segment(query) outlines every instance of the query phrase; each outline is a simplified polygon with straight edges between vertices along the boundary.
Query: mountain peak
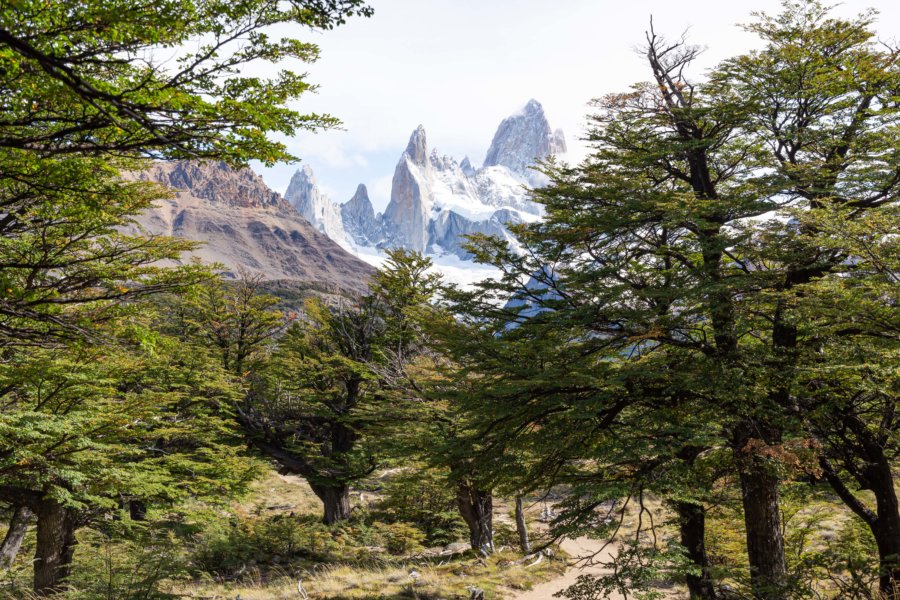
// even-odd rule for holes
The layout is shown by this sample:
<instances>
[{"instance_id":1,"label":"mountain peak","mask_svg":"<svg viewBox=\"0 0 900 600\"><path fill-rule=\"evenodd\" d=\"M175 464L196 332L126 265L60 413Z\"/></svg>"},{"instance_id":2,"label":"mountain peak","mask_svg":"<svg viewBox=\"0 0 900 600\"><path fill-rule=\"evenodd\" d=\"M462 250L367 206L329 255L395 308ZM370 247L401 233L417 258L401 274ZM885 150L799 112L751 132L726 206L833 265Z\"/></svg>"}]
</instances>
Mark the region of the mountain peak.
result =
<instances>
[{"instance_id":1,"label":"mountain peak","mask_svg":"<svg viewBox=\"0 0 900 600\"><path fill-rule=\"evenodd\" d=\"M137 176L159 182L177 190L190 190L193 195L215 204L247 208L285 209L289 208L280 196L266 186L261 177L248 168L233 169L223 162L211 161L184 161L155 161L151 167Z\"/></svg>"},{"instance_id":2,"label":"mountain peak","mask_svg":"<svg viewBox=\"0 0 900 600\"><path fill-rule=\"evenodd\" d=\"M472 165L470 159L466 154L463 159L459 166L463 173L468 177L474 177L475 173L475 169Z\"/></svg>"},{"instance_id":3,"label":"mountain peak","mask_svg":"<svg viewBox=\"0 0 900 600\"><path fill-rule=\"evenodd\" d=\"M366 186L361 183L357 188L352 198L340 206L341 218L345 232L353 239L356 244L367 246L373 246L380 240L381 232L373 207L369 199Z\"/></svg>"},{"instance_id":4,"label":"mountain peak","mask_svg":"<svg viewBox=\"0 0 900 600\"><path fill-rule=\"evenodd\" d=\"M537 100L530 99L522 109L502 121L494 136L484 162L484 167L502 165L533 183L537 183L534 173L529 167L551 155L565 151L565 141L561 130L553 131L548 122L542 106Z\"/></svg>"},{"instance_id":5,"label":"mountain peak","mask_svg":"<svg viewBox=\"0 0 900 600\"><path fill-rule=\"evenodd\" d=\"M413 132L410 137L405 154L409 156L413 163L419 166L425 166L428 159L426 133L424 127L420 124Z\"/></svg>"},{"instance_id":6,"label":"mountain peak","mask_svg":"<svg viewBox=\"0 0 900 600\"><path fill-rule=\"evenodd\" d=\"M524 107L517 112L515 116L517 115L528 116L544 115L543 107L540 102L532 98L526 103Z\"/></svg>"},{"instance_id":7,"label":"mountain peak","mask_svg":"<svg viewBox=\"0 0 900 600\"><path fill-rule=\"evenodd\" d=\"M350 201L351 202L364 200L369 201L366 184L360 183Z\"/></svg>"},{"instance_id":8,"label":"mountain peak","mask_svg":"<svg viewBox=\"0 0 900 600\"><path fill-rule=\"evenodd\" d=\"M127 177L155 181L176 190L176 195L142 212L126 230L133 233L174 236L203 243L182 257L185 262L197 257L207 263L224 265L224 276L235 277L243 270L259 275L267 280L292 281L361 294L367 291L367 278L374 272L370 266L346 252L327 235L315 229L248 168L234 169L223 163L190 161L157 161L143 172L126 174Z\"/></svg>"},{"instance_id":9,"label":"mountain peak","mask_svg":"<svg viewBox=\"0 0 900 600\"><path fill-rule=\"evenodd\" d=\"M306 165L297 170L291 179L284 197L308 222L340 244L345 244L345 239L339 210L319 188L311 166Z\"/></svg>"}]
</instances>

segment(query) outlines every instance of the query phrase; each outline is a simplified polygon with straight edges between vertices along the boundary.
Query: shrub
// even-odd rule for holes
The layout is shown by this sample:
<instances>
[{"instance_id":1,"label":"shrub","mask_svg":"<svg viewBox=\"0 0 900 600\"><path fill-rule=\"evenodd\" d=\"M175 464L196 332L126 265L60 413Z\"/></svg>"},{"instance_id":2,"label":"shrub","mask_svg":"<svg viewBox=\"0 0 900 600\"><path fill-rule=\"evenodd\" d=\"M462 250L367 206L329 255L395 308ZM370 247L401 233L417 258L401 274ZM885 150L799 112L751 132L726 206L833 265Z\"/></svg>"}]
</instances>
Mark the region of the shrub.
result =
<instances>
[{"instance_id":1,"label":"shrub","mask_svg":"<svg viewBox=\"0 0 900 600\"><path fill-rule=\"evenodd\" d=\"M407 523L398 522L390 524L376 524L376 527L382 535L384 540L383 544L389 553L396 555L406 555L424 549L422 544L426 538L426 534L419 529Z\"/></svg>"},{"instance_id":2,"label":"shrub","mask_svg":"<svg viewBox=\"0 0 900 600\"><path fill-rule=\"evenodd\" d=\"M377 519L390 523L412 523L424 532L427 545L442 545L465 538L467 534L465 524L458 512L454 490L443 472L436 469L418 468L410 468L396 475L383 485L383 499L375 507L374 515Z\"/></svg>"},{"instance_id":3,"label":"shrub","mask_svg":"<svg viewBox=\"0 0 900 600\"><path fill-rule=\"evenodd\" d=\"M232 517L227 523L213 520L196 536L192 554L192 561L195 569L218 577L234 575L246 567L261 564L271 564L300 556L316 558L323 558L339 549L340 541L331 529L321 523L313 516L297 517L293 515Z\"/></svg>"}]
</instances>

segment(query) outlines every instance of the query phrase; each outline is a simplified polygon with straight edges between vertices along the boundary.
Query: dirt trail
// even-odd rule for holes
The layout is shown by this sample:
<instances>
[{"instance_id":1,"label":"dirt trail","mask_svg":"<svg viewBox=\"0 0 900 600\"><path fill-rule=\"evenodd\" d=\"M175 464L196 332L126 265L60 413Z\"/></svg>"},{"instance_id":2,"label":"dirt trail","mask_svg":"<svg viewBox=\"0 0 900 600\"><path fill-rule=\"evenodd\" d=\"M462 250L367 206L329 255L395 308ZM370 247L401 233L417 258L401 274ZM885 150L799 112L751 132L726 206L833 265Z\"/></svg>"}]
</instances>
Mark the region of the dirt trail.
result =
<instances>
[{"instance_id":1,"label":"dirt trail","mask_svg":"<svg viewBox=\"0 0 900 600\"><path fill-rule=\"evenodd\" d=\"M573 564L567 571L557 578L536 586L531 590L523 592L512 597L512 600L554 600L554 594L569 587L575 583L579 575L586 574L598 575L604 573L604 566L597 564L582 567ZM610 544L603 550L604 541L585 537L581 537L573 540L566 539L562 541L561 548L569 554L573 563L580 557L590 556L599 552L592 562L599 563L608 562L615 550L615 545ZM620 600L623 596L617 594L609 596L610 600Z\"/></svg>"}]
</instances>

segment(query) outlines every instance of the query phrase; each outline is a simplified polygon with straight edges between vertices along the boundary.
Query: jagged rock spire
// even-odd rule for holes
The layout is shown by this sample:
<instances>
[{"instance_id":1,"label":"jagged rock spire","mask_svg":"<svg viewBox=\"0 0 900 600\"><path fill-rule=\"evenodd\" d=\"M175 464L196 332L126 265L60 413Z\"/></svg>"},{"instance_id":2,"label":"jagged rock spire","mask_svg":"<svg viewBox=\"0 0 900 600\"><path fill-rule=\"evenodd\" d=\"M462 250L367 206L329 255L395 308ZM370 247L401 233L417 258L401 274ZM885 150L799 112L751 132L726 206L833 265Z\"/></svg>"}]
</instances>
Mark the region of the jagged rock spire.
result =
<instances>
[{"instance_id":1,"label":"jagged rock spire","mask_svg":"<svg viewBox=\"0 0 900 600\"><path fill-rule=\"evenodd\" d=\"M484 162L485 167L501 165L530 181L534 179L535 172L529 167L550 155L565 152L565 139L561 130L553 131L550 127L541 104L533 98L518 112L502 121L494 136Z\"/></svg>"}]
</instances>

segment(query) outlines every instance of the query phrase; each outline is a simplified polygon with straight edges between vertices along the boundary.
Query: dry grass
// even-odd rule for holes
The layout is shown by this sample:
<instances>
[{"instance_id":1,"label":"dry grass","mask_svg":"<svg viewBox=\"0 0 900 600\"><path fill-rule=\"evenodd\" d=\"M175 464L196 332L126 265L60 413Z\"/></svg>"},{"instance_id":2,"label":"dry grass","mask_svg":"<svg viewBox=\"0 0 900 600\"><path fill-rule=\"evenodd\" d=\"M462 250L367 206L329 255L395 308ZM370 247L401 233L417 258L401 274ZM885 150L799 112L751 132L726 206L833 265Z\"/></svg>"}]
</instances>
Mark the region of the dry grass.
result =
<instances>
[{"instance_id":1,"label":"dry grass","mask_svg":"<svg viewBox=\"0 0 900 600\"><path fill-rule=\"evenodd\" d=\"M406 598L455 600L469 598L471 586L485 590L487 598L500 598L517 590L528 589L538 582L557 576L565 570L566 564L563 559L545 560L532 567L514 563L520 556L511 552L500 552L485 560L468 558L450 561L445 564L398 561L392 563L365 565L337 564L323 565L301 574L299 578L310 599L329 600L396 599ZM239 584L197 584L177 591L187 598L259 600L295 600L300 597L297 590L297 578L283 576L263 582L246 582Z\"/></svg>"},{"instance_id":2,"label":"dry grass","mask_svg":"<svg viewBox=\"0 0 900 600\"><path fill-rule=\"evenodd\" d=\"M531 567L516 563L522 556L510 550L504 550L484 560L467 555L451 558L393 558L386 555L377 556L373 560L310 565L309 561L298 561L263 570L253 568L244 573L238 582L180 582L171 591L185 598L215 600L297 600L301 597L296 587L299 578L310 600L413 599L469 599L471 586L485 590L486 597L499 599L561 574L567 567L563 556L546 559ZM269 515L293 513L297 515L319 514L321 503L303 479L295 476L283 476L270 472L253 485L251 493L231 508L235 513ZM511 507L499 501L494 516L501 522L511 521L505 513L511 511ZM359 495L351 494L351 504L359 504ZM365 504L378 495L366 492Z\"/></svg>"}]
</instances>

